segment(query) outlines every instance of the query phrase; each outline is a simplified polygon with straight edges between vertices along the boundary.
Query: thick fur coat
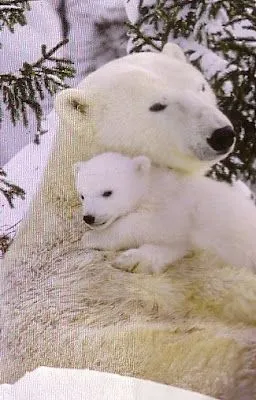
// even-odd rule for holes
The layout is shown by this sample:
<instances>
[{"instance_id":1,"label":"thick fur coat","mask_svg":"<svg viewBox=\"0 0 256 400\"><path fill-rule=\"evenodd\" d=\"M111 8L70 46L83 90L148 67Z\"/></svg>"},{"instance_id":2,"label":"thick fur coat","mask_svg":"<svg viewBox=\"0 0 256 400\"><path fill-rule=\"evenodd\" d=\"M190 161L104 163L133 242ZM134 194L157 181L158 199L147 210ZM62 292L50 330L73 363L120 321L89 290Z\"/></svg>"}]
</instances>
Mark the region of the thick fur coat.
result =
<instances>
[{"instance_id":1,"label":"thick fur coat","mask_svg":"<svg viewBox=\"0 0 256 400\"><path fill-rule=\"evenodd\" d=\"M60 127L41 187L22 226L1 267L1 382L13 382L26 372L42 365L56 367L89 368L149 379L197 391L227 400L256 399L256 276L247 269L224 264L213 254L201 252L185 257L159 276L124 272L113 267L114 252L85 251L80 244L85 228L81 217L79 201L74 187L73 164L104 151L118 151L133 156L143 153L156 163L194 173L205 169L219 157L205 142L212 130L231 124L217 108L214 97L200 73L187 64L176 47L169 46L163 54L148 54L132 55L108 64L89 76L79 88L64 91L56 101L60 117ZM149 106L168 101L169 107L165 114L149 113ZM205 88L201 94L198 84Z\"/></svg>"},{"instance_id":2,"label":"thick fur coat","mask_svg":"<svg viewBox=\"0 0 256 400\"><path fill-rule=\"evenodd\" d=\"M97 155L88 161L75 164L75 179L77 190L83 207L83 219L88 228L82 239L82 244L87 248L102 250L126 250L115 261L116 267L129 271L160 273L179 259L187 255L190 250L205 250L213 252L226 262L240 268L244 267L256 272L256 251L255 247L256 227L256 208L252 199L225 182L217 182L204 176L187 175L165 168L161 168L151 164L149 158L142 156L131 158L118 153L107 152Z\"/></svg>"}]
</instances>

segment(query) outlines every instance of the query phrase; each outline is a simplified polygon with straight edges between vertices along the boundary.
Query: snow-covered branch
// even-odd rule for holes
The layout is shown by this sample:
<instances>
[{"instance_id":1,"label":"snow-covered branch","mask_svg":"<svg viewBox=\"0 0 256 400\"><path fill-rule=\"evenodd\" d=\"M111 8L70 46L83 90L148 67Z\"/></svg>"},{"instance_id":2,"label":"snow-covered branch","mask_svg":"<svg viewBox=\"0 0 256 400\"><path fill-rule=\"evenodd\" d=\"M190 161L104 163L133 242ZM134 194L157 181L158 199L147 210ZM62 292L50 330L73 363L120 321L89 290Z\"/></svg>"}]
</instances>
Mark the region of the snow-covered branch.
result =
<instances>
[{"instance_id":1,"label":"snow-covered branch","mask_svg":"<svg viewBox=\"0 0 256 400\"><path fill-rule=\"evenodd\" d=\"M53 55L68 41L65 39L48 51L46 46L42 45L41 49L42 55L38 60L33 63L24 62L18 73L10 73L0 75L0 91L2 95L3 102L10 113L11 119L14 124L22 118L25 126L28 126L28 108L32 110L36 117L37 121L37 130L41 131L42 112L42 108L39 102L45 98L44 90L48 91L51 95L55 94L58 89L69 87L64 82L64 78L69 78L74 75L74 71L71 60L57 57ZM0 123L1 121L1 115L3 111L0 105ZM49 67L49 62L53 64Z\"/></svg>"}]
</instances>

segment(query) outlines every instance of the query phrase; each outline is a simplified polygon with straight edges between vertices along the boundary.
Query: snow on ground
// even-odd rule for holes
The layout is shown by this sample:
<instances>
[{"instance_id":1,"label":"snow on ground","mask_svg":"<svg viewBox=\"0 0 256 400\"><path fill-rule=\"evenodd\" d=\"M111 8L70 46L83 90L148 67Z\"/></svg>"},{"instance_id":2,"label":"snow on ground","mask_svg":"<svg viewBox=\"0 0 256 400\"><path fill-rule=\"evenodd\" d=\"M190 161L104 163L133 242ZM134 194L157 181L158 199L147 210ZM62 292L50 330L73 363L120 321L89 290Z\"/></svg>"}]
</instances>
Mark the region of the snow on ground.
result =
<instances>
[{"instance_id":1,"label":"snow on ground","mask_svg":"<svg viewBox=\"0 0 256 400\"><path fill-rule=\"evenodd\" d=\"M149 381L106 373L88 370L61 369L41 367L35 370L31 373L27 373L23 378L13 385L0 385L0 399L7 400L106 400L171 400L214 400L214 399L197 393Z\"/></svg>"},{"instance_id":2,"label":"snow on ground","mask_svg":"<svg viewBox=\"0 0 256 400\"><path fill-rule=\"evenodd\" d=\"M38 187L47 162L55 134L57 123L57 118L55 112L52 111L43 125L43 128L48 131L40 138L40 143L39 145L31 143L26 146L19 152L3 167L7 175L8 180L24 189L26 193L24 201L20 197L16 197L13 202L15 208L11 208L4 196L0 194L0 235L8 231L8 229L20 222L26 213L32 198Z\"/></svg>"},{"instance_id":3,"label":"snow on ground","mask_svg":"<svg viewBox=\"0 0 256 400\"><path fill-rule=\"evenodd\" d=\"M0 52L1 61L0 66L0 73L17 73L24 61L34 62L41 57L41 45L46 44L48 49L54 47L62 38L62 31L59 17L50 4L50 3L44 0L37 0L30 3L31 11L26 11L27 25L23 26L17 25L14 26L14 33L11 33L6 27L1 31L0 40L1 45ZM10 120L10 113L4 110L3 122L0 127L1 134L0 155L0 166L4 164L13 156L25 145L29 143L34 138L36 127L36 122L32 113L29 113L29 127L24 127L21 121L14 127ZM43 108L47 114L52 106L52 98L47 94L43 104ZM58 55L62 56L62 49L60 49Z\"/></svg>"},{"instance_id":4,"label":"snow on ground","mask_svg":"<svg viewBox=\"0 0 256 400\"><path fill-rule=\"evenodd\" d=\"M114 58L125 55L127 41L125 21L127 20L123 0L75 0L38 0L30 3L31 11L26 11L27 25L23 26L15 25L13 34L5 27L1 33L0 41L2 45L0 52L1 60L0 73L18 72L24 61L34 62L41 56L41 45L46 44L48 49L54 46L63 38L63 28L66 20L69 28L68 35L69 43L58 51L58 55L72 60L77 70L75 78L65 80L70 86L74 86L90 72ZM8 111L4 110L4 117L1 126L0 166L4 164L24 146L33 140L35 134L36 122L33 114L29 111L29 126L25 128L20 120L14 128L10 120ZM49 112L52 106L52 98L47 94L42 106L45 113ZM58 9L63 4L63 10Z\"/></svg>"},{"instance_id":5,"label":"snow on ground","mask_svg":"<svg viewBox=\"0 0 256 400\"><path fill-rule=\"evenodd\" d=\"M126 54L126 44L124 23L126 16L124 9L123 0L107 0L103 5L101 0L90 2L67 0L65 4L66 17L69 24L69 35L70 43L62 50L65 56L74 60L78 69L76 80L68 83L72 85L87 74L88 70L92 70L112 59ZM7 174L7 180L19 186L25 190L26 194L25 201L18 197L14 201L14 209L10 208L4 197L0 195L0 234L9 233L11 227L17 224L23 217L27 210L32 197L38 186L44 168L54 132L54 113L50 113L47 124L50 131L42 137L40 146L32 143L36 132L36 122L34 116L29 112L29 127L24 127L21 121L15 126L11 123L8 112L4 110L4 118L1 126L0 164ZM17 72L24 61L32 62L38 59L41 53L41 44L47 44L50 48L62 39L61 16L57 13L62 0L39 0L31 3L32 10L26 13L27 25L23 26L15 25L14 33L10 33L6 28L2 31L0 41L3 45L0 54L3 55L0 69L0 73L11 72ZM48 95L42 105L46 116L52 105L52 99Z\"/></svg>"}]
</instances>

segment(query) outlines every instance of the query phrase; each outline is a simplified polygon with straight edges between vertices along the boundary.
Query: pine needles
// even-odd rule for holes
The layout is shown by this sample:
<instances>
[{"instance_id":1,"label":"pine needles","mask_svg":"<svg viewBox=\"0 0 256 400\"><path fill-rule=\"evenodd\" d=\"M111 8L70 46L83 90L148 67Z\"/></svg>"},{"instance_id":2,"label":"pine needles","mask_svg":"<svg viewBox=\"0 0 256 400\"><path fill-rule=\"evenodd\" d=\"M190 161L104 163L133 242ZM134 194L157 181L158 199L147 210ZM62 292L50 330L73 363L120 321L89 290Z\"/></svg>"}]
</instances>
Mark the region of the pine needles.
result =
<instances>
[{"instance_id":1,"label":"pine needles","mask_svg":"<svg viewBox=\"0 0 256 400\"><path fill-rule=\"evenodd\" d=\"M160 51L167 41L173 41L180 45L185 46L187 55L192 63L201 70L203 74L207 75L218 99L220 108L231 120L237 133L237 141L234 153L225 160L215 166L209 174L216 179L231 181L238 177L244 179L250 184L256 184L256 42L256 15L255 0L236 1L228 0L193 0L189 1L177 0L157 0L149 6L146 0L137 0L139 17L135 23L129 24L130 52L149 51ZM208 49L211 54L216 56L223 60L225 68L220 69L211 74L205 70L204 53L203 48Z\"/></svg>"}]
</instances>

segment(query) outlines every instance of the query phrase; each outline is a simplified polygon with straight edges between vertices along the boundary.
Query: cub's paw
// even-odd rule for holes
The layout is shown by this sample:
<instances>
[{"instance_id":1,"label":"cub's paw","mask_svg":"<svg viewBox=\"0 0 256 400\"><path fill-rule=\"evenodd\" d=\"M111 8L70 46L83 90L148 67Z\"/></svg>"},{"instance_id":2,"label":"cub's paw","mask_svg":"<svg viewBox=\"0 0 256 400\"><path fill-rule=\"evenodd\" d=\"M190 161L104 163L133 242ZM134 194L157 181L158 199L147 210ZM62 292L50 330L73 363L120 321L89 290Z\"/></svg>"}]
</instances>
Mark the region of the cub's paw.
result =
<instances>
[{"instance_id":1,"label":"cub's paw","mask_svg":"<svg viewBox=\"0 0 256 400\"><path fill-rule=\"evenodd\" d=\"M129 272L133 272L134 270L138 265L140 261L138 251L138 249L131 249L123 252L118 256L116 258L113 262L113 266L119 269L121 269Z\"/></svg>"},{"instance_id":2,"label":"cub's paw","mask_svg":"<svg viewBox=\"0 0 256 400\"><path fill-rule=\"evenodd\" d=\"M145 273L150 274L163 272L163 269L156 261L151 255L146 253L140 249L129 249L131 250L124 251L121 255L117 256L113 263L114 267L130 272L141 273Z\"/></svg>"}]
</instances>

